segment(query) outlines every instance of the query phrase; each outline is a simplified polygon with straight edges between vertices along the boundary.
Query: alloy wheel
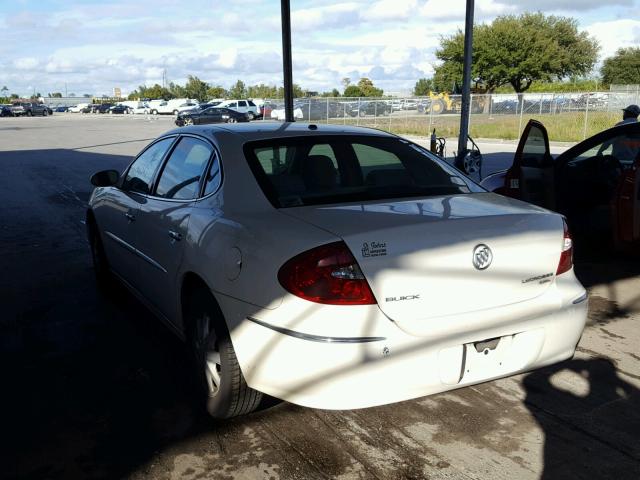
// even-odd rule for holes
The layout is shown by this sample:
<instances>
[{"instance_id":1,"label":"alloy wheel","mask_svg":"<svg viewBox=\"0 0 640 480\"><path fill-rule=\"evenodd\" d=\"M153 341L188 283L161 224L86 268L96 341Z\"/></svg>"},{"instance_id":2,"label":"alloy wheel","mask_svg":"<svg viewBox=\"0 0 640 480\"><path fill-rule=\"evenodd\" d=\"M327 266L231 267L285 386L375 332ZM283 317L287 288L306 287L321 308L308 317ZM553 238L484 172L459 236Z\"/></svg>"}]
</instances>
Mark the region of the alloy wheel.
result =
<instances>
[{"instance_id":1,"label":"alloy wheel","mask_svg":"<svg viewBox=\"0 0 640 480\"><path fill-rule=\"evenodd\" d=\"M208 313L203 312L196 318L195 327L194 346L200 368L202 368L206 382L207 392L209 397L215 396L218 392L220 388L222 364L218 341L215 331L211 326L212 322Z\"/></svg>"}]
</instances>

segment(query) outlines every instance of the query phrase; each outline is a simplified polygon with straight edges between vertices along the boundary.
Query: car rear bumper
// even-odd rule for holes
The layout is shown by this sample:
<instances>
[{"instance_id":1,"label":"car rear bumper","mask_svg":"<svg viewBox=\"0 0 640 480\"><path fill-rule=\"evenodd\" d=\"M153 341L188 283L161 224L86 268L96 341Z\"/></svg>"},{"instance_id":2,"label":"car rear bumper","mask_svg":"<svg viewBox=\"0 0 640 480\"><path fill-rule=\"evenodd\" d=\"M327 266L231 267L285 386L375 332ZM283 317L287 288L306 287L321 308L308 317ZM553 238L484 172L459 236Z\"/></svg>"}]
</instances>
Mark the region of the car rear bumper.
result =
<instances>
[{"instance_id":1,"label":"car rear bumper","mask_svg":"<svg viewBox=\"0 0 640 480\"><path fill-rule=\"evenodd\" d=\"M332 337L306 333L294 326L305 324L303 319L293 320L289 329L264 320L276 314L282 307L249 315L229 330L244 376L251 387L275 397L303 406L327 409L351 409L368 407L411 399L487 381L534 369L572 357L583 331L587 314L586 292L580 287L562 296L557 290L548 294L557 296L556 307L534 316L521 312L508 321L472 331L456 332L437 338L413 336L403 331L376 308L367 311L368 318L358 335ZM496 338L500 341L484 345L478 342ZM339 321L347 323L351 321L348 314ZM264 312L264 319L258 318Z\"/></svg>"}]
</instances>

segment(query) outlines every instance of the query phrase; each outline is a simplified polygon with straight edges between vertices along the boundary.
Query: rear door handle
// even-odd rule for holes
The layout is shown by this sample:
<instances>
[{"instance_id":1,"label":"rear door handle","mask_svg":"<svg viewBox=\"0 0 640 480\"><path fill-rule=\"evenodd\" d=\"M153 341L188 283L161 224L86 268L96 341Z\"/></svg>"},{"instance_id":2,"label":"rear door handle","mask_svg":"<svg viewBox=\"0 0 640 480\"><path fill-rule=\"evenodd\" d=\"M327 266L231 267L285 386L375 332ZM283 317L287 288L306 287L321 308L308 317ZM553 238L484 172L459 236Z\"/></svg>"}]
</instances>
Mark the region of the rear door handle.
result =
<instances>
[{"instance_id":1,"label":"rear door handle","mask_svg":"<svg viewBox=\"0 0 640 480\"><path fill-rule=\"evenodd\" d=\"M180 241L182 238L182 234L178 232L171 230L169 230L168 233L172 240L176 241Z\"/></svg>"},{"instance_id":2,"label":"rear door handle","mask_svg":"<svg viewBox=\"0 0 640 480\"><path fill-rule=\"evenodd\" d=\"M136 219L134 215L130 213L125 213L125 216L129 222L133 222Z\"/></svg>"}]
</instances>

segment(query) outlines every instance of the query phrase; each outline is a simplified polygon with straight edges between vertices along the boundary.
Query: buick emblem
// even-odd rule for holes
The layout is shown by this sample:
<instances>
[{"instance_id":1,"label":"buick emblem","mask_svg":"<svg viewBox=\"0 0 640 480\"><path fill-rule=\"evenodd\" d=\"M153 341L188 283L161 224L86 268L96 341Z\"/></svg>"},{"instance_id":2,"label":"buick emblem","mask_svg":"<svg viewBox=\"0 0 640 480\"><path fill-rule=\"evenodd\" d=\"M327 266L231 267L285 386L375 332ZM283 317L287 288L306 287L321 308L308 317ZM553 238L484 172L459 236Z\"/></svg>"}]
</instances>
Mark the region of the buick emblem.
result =
<instances>
[{"instance_id":1,"label":"buick emblem","mask_svg":"<svg viewBox=\"0 0 640 480\"><path fill-rule=\"evenodd\" d=\"M491 265L493 257L492 251L487 245L483 244L479 244L474 248L473 253L473 257L472 262L475 268L479 270L483 270L487 268Z\"/></svg>"}]
</instances>

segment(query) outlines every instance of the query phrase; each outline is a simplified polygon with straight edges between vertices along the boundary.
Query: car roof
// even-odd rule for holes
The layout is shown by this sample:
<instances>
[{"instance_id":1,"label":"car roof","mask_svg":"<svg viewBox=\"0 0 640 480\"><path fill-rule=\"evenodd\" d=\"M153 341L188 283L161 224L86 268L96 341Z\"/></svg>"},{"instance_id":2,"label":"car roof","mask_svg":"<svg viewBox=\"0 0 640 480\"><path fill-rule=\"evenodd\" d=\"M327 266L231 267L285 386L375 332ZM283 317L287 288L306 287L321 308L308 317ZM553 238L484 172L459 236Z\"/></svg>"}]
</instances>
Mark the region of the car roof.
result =
<instances>
[{"instance_id":1,"label":"car roof","mask_svg":"<svg viewBox=\"0 0 640 480\"><path fill-rule=\"evenodd\" d=\"M256 121L243 123L214 125L201 125L184 127L172 130L166 134L191 133L214 138L221 133L230 133L242 137L247 141L275 138L280 138L307 135L371 135L395 138L395 135L377 129L344 125L333 125L297 122Z\"/></svg>"}]
</instances>

